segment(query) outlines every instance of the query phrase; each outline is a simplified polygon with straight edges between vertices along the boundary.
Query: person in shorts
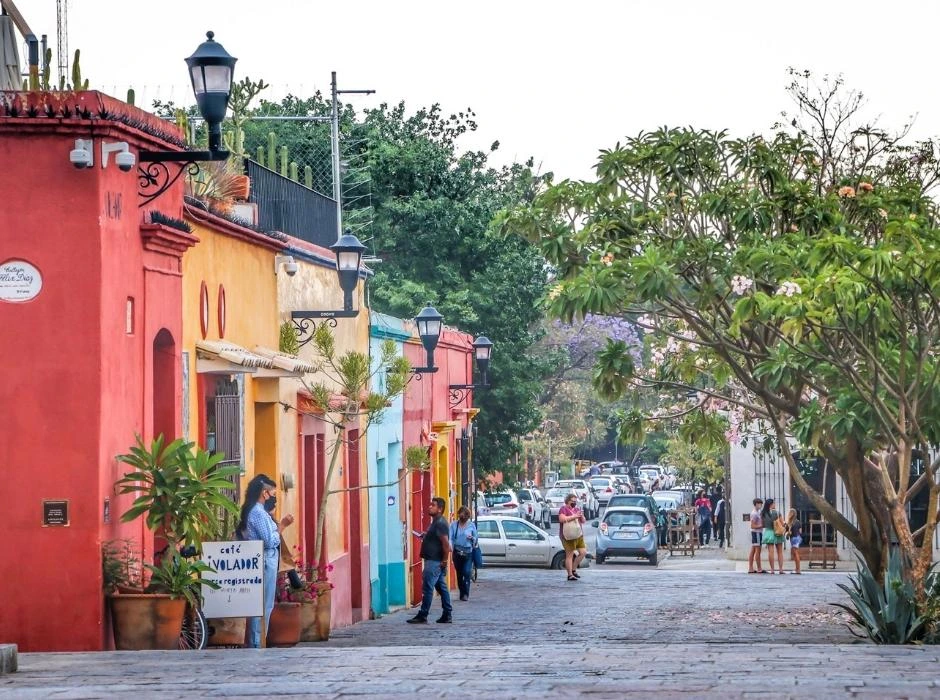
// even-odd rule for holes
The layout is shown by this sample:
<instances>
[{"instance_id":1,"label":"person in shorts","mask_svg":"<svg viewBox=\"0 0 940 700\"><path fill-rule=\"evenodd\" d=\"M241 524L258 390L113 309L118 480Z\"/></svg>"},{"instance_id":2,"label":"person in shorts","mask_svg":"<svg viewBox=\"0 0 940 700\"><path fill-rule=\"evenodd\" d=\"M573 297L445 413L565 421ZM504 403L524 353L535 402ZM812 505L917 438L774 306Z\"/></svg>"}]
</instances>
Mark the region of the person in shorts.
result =
<instances>
[{"instance_id":1,"label":"person in shorts","mask_svg":"<svg viewBox=\"0 0 940 700\"><path fill-rule=\"evenodd\" d=\"M795 566L795 570L792 574L801 574L801 568L800 547L802 543L802 524L797 518L797 511L791 507L788 513L786 521L786 529L790 540L791 552L791 558L794 562Z\"/></svg>"},{"instance_id":2,"label":"person in shorts","mask_svg":"<svg viewBox=\"0 0 940 700\"><path fill-rule=\"evenodd\" d=\"M587 521L577 504L577 497L575 493L570 493L566 496L564 505L560 508L558 517L559 521L559 535L565 551L565 564L568 575L568 581L575 581L579 579L578 568L586 555L586 544L583 534L576 539L568 540L564 538L564 523L575 520L583 524Z\"/></svg>"},{"instance_id":3,"label":"person in shorts","mask_svg":"<svg viewBox=\"0 0 940 700\"><path fill-rule=\"evenodd\" d=\"M750 515L751 547L748 560L749 566L748 574L762 573L766 573L762 568L760 556L761 556L761 543L763 532L761 509L763 505L763 500L756 497L753 501L754 508Z\"/></svg>"}]
</instances>

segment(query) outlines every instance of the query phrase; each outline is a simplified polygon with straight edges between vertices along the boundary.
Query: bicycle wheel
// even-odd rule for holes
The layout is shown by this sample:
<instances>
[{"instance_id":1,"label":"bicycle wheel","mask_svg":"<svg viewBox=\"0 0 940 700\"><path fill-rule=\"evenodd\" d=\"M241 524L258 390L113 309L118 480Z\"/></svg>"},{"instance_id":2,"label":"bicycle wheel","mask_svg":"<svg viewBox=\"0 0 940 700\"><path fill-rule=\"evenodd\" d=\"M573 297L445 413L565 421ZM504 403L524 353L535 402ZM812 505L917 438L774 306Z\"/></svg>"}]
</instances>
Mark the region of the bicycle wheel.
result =
<instances>
[{"instance_id":1,"label":"bicycle wheel","mask_svg":"<svg viewBox=\"0 0 940 700\"><path fill-rule=\"evenodd\" d=\"M208 641L208 630L206 620L201 608L192 606L187 604L185 612L178 645L178 650L198 650L205 649Z\"/></svg>"}]
</instances>

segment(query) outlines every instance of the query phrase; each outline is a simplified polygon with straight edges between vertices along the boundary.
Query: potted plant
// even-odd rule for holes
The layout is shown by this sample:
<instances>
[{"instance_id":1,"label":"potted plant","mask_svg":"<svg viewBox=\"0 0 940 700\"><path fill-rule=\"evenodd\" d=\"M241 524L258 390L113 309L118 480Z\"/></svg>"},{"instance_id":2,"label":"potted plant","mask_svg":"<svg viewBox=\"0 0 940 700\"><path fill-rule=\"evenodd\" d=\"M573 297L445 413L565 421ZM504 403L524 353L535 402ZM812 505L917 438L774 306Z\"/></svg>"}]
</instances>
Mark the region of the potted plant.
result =
<instances>
[{"instance_id":1,"label":"potted plant","mask_svg":"<svg viewBox=\"0 0 940 700\"><path fill-rule=\"evenodd\" d=\"M302 600L305 594L304 589L295 589L291 587L286 571L278 574L275 598L275 605L270 617L267 633L267 647L290 647L296 645L301 639L301 614Z\"/></svg>"},{"instance_id":2,"label":"potted plant","mask_svg":"<svg viewBox=\"0 0 940 700\"><path fill-rule=\"evenodd\" d=\"M225 494L232 484L229 478L239 472L239 468L219 466L225 455L212 455L191 443L178 439L165 446L162 434L147 447L139 436L128 454L119 455L117 459L132 469L114 484L121 494L135 493L137 497L121 519L129 523L144 515L147 528L163 536L168 546L155 557L154 563L143 565L150 577L140 593L123 593L118 586L109 596L116 649L175 649L178 645L187 603L196 606L202 585L216 585L202 578L202 574L212 570L202 562L181 556L182 546L197 552L206 538L215 535L219 526L219 512L237 512L237 507Z\"/></svg>"},{"instance_id":3,"label":"potted plant","mask_svg":"<svg viewBox=\"0 0 940 700\"><path fill-rule=\"evenodd\" d=\"M333 585L328 579L328 575L333 569L333 565L319 566L313 561L304 562L302 552L299 547L295 547L295 556L296 570L301 582L300 588L288 586L283 593L285 599L300 603L301 630L300 641L304 642L325 641L329 639L331 612L331 592Z\"/></svg>"}]
</instances>

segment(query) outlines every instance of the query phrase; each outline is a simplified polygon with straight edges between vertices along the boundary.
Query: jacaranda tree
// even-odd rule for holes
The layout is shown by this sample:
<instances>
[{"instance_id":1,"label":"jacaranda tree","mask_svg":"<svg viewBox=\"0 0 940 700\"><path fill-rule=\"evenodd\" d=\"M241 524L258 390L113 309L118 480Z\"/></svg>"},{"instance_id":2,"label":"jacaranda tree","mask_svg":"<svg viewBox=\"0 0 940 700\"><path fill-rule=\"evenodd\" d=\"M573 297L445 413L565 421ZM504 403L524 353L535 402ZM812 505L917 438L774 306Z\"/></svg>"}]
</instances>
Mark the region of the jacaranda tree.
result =
<instances>
[{"instance_id":1,"label":"jacaranda tree","mask_svg":"<svg viewBox=\"0 0 940 700\"><path fill-rule=\"evenodd\" d=\"M595 181L553 183L531 202L504 214L502 228L537 242L557 273L551 312L566 321L590 313L633 317L651 340L651 367L638 371L629 347L612 340L600 354L593 385L611 398L635 391L675 392L675 408L657 419L682 419L686 432L703 440L740 439L749 431L771 436L788 463L791 478L833 526L854 544L873 572L884 572L892 540L910 560L915 587L929 566L940 501L937 458L925 458L940 441L940 231L932 193L939 177L934 143L908 143L905 133L894 134L860 122L861 96L828 79L812 88L809 74L796 74L790 90L797 108L771 135L735 138L726 133L686 128L645 132L599 155ZM825 458L842 480L855 517L844 515L805 482L794 450ZM926 522L912 528L907 513L911 498L928 491ZM648 416L633 414L620 428L635 433Z\"/></svg>"}]
</instances>

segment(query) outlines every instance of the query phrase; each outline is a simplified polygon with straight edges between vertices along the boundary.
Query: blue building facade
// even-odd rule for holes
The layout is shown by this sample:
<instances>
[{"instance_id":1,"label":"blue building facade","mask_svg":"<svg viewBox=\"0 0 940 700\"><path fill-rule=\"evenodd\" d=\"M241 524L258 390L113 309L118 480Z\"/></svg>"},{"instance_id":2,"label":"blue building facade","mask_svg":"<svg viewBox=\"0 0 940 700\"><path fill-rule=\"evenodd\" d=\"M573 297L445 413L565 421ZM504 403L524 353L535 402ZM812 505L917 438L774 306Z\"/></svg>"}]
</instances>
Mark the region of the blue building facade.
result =
<instances>
[{"instance_id":1,"label":"blue building facade","mask_svg":"<svg viewBox=\"0 0 940 700\"><path fill-rule=\"evenodd\" d=\"M377 486L369 489L370 540L372 608L375 614L380 615L407 604L404 520L398 481L403 464L403 396L394 399L381 418L370 426L367 434L369 483ZM377 369L381 356L381 344L390 339L396 343L398 354L402 354L402 344L412 336L399 319L373 311L370 324L370 353L373 373ZM380 384L375 389L383 390L384 372L376 372L373 379Z\"/></svg>"}]
</instances>

